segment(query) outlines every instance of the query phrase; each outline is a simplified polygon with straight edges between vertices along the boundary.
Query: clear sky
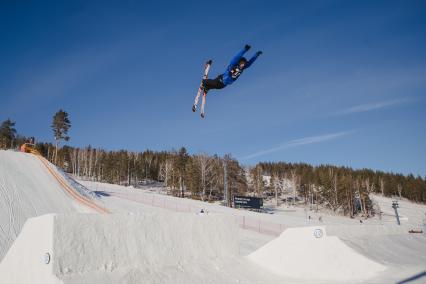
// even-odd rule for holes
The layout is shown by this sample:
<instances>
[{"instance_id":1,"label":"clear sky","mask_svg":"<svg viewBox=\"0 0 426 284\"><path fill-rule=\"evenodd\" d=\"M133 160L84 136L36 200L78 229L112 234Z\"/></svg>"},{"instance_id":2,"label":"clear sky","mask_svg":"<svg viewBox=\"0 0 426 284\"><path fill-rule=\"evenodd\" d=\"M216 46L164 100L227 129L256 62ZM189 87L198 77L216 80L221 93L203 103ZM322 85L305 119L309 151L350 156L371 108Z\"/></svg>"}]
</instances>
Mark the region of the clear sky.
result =
<instances>
[{"instance_id":1,"label":"clear sky","mask_svg":"<svg viewBox=\"0 0 426 284\"><path fill-rule=\"evenodd\" d=\"M38 140L54 142L50 127L53 114L61 108L69 113L72 124L69 145L99 147L111 150L124 149L135 151L176 149L184 145L190 153L231 154L244 164L254 164L260 161L281 161L320 164L324 163L426 176L426 1L160 1L25 1L3 0L0 5L0 121L12 118L20 135L35 136ZM190 109L202 75L204 61L213 59L211 77L223 72L230 60L247 42L253 46L248 56L259 50L265 52L234 84L220 91L211 91L207 97L206 118L202 119Z\"/></svg>"}]
</instances>

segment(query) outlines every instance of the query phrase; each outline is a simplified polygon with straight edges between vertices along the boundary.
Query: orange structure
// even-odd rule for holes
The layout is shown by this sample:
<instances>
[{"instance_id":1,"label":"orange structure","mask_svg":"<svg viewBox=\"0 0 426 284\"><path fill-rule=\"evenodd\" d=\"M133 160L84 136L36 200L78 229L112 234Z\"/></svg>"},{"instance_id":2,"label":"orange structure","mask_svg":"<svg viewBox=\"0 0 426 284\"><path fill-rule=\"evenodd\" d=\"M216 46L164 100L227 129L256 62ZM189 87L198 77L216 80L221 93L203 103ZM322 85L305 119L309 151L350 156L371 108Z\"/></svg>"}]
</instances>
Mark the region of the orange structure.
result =
<instances>
[{"instance_id":1,"label":"orange structure","mask_svg":"<svg viewBox=\"0 0 426 284\"><path fill-rule=\"evenodd\" d=\"M35 148L35 145L30 143L25 143L21 145L20 150L22 152L29 153L38 154L38 152Z\"/></svg>"},{"instance_id":2,"label":"orange structure","mask_svg":"<svg viewBox=\"0 0 426 284\"><path fill-rule=\"evenodd\" d=\"M35 148L35 145L31 143L24 143L20 148L21 152L34 154L43 164L51 175L55 178L62 188L69 196L82 205L84 205L100 213L109 213L109 211L103 207L99 206L92 201L82 196L75 191L66 181L54 168Z\"/></svg>"}]
</instances>

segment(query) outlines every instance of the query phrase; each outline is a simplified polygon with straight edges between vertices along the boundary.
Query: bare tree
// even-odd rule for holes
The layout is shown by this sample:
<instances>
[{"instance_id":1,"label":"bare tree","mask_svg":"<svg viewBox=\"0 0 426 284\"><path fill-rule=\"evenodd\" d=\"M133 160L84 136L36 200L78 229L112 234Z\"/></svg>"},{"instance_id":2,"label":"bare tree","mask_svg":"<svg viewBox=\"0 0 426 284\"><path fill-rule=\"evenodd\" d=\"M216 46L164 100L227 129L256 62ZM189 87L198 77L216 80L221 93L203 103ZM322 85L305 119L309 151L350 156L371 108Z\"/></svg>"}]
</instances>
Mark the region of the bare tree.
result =
<instances>
[{"instance_id":1,"label":"bare tree","mask_svg":"<svg viewBox=\"0 0 426 284\"><path fill-rule=\"evenodd\" d=\"M295 201L297 192L297 187L299 180L298 175L297 177L296 170L294 169L292 170L291 171L291 179L293 187L293 201L292 199L293 206L295 205Z\"/></svg>"},{"instance_id":2,"label":"bare tree","mask_svg":"<svg viewBox=\"0 0 426 284\"><path fill-rule=\"evenodd\" d=\"M91 180L92 178L92 171L94 156L94 149L91 148L90 151L89 155L88 170L88 175Z\"/></svg>"},{"instance_id":3,"label":"bare tree","mask_svg":"<svg viewBox=\"0 0 426 284\"><path fill-rule=\"evenodd\" d=\"M400 200L402 197L402 189L403 189L401 185L402 184L398 184L397 186L397 190L399 195Z\"/></svg>"},{"instance_id":4,"label":"bare tree","mask_svg":"<svg viewBox=\"0 0 426 284\"><path fill-rule=\"evenodd\" d=\"M380 186L380 188L382 196L384 196L385 184L384 178L381 177L379 180Z\"/></svg>"},{"instance_id":5,"label":"bare tree","mask_svg":"<svg viewBox=\"0 0 426 284\"><path fill-rule=\"evenodd\" d=\"M354 182L355 196L358 197L359 203L360 201L361 210L364 214L365 211L364 208L364 204L363 199L361 195L361 184L358 178Z\"/></svg>"},{"instance_id":6,"label":"bare tree","mask_svg":"<svg viewBox=\"0 0 426 284\"><path fill-rule=\"evenodd\" d=\"M148 180L148 171L151 167L152 159L153 161L153 156L151 155L146 155L145 158L145 179Z\"/></svg>"},{"instance_id":7,"label":"bare tree","mask_svg":"<svg viewBox=\"0 0 426 284\"><path fill-rule=\"evenodd\" d=\"M275 205L278 206L278 187L277 183L278 177L274 174L276 173L272 173L271 175L270 182L270 187L274 190L275 196Z\"/></svg>"},{"instance_id":8,"label":"bare tree","mask_svg":"<svg viewBox=\"0 0 426 284\"><path fill-rule=\"evenodd\" d=\"M260 166L257 166L256 169L256 190L258 198L263 196L263 177L262 170Z\"/></svg>"},{"instance_id":9,"label":"bare tree","mask_svg":"<svg viewBox=\"0 0 426 284\"><path fill-rule=\"evenodd\" d=\"M103 180L102 171L102 164L100 160L101 160L102 153L101 149L98 148L96 151L95 159L96 177L96 181L100 181Z\"/></svg>"},{"instance_id":10,"label":"bare tree","mask_svg":"<svg viewBox=\"0 0 426 284\"><path fill-rule=\"evenodd\" d=\"M375 186L374 182L371 182L370 184L370 179L367 177L364 181L364 185L366 194L362 195L363 202L364 206L364 212L365 216L368 216L369 214L369 210L366 206L366 202L372 192L374 192Z\"/></svg>"},{"instance_id":11,"label":"bare tree","mask_svg":"<svg viewBox=\"0 0 426 284\"><path fill-rule=\"evenodd\" d=\"M100 158L101 150L99 149L98 148L95 152L94 162L95 178L94 180L98 181L101 180L100 172L100 168L101 166L99 162Z\"/></svg>"},{"instance_id":12,"label":"bare tree","mask_svg":"<svg viewBox=\"0 0 426 284\"><path fill-rule=\"evenodd\" d=\"M313 210L314 204L314 197L316 193L317 189L315 185L313 184L309 184L309 194L310 198L308 199L310 199L309 203L310 201L310 207L309 205L310 210Z\"/></svg>"},{"instance_id":13,"label":"bare tree","mask_svg":"<svg viewBox=\"0 0 426 284\"><path fill-rule=\"evenodd\" d=\"M70 156L71 167L72 169L72 174L74 174L74 176L77 172L77 160L78 148L74 148Z\"/></svg>"},{"instance_id":14,"label":"bare tree","mask_svg":"<svg viewBox=\"0 0 426 284\"><path fill-rule=\"evenodd\" d=\"M263 195L263 190L264 184L263 179L262 170L261 166L258 165L250 169L250 178L251 184L253 188L254 194L255 196L262 197Z\"/></svg>"},{"instance_id":15,"label":"bare tree","mask_svg":"<svg viewBox=\"0 0 426 284\"><path fill-rule=\"evenodd\" d=\"M370 179L368 178L367 177L364 181L365 187L367 194L371 194L373 191L374 193L375 185L372 181L370 184Z\"/></svg>"},{"instance_id":16,"label":"bare tree","mask_svg":"<svg viewBox=\"0 0 426 284\"><path fill-rule=\"evenodd\" d=\"M170 187L172 184L173 167L173 161L170 159L166 159L166 161L160 165L159 178L160 180L164 180L164 183L166 187Z\"/></svg>"},{"instance_id":17,"label":"bare tree","mask_svg":"<svg viewBox=\"0 0 426 284\"><path fill-rule=\"evenodd\" d=\"M329 171L329 176L331 181L332 189L332 198L330 201L333 211L335 211L337 210L339 206L338 197L338 182L337 173L332 169L334 168L330 168Z\"/></svg>"},{"instance_id":18,"label":"bare tree","mask_svg":"<svg viewBox=\"0 0 426 284\"><path fill-rule=\"evenodd\" d=\"M209 161L212 163L211 170L211 174L209 178L210 182L209 183L209 191L208 200L211 200L212 194L213 189L218 188L221 183L223 183L223 178L221 174L222 172L221 170L217 170L222 168L222 162L220 158L216 157L217 158L213 158Z\"/></svg>"},{"instance_id":19,"label":"bare tree","mask_svg":"<svg viewBox=\"0 0 426 284\"><path fill-rule=\"evenodd\" d=\"M276 207L277 206L279 206L279 195L280 197L282 193L284 188L284 179L279 177L278 174L274 174L271 176L271 180L272 182L271 184L275 192ZM273 175L274 178L272 178Z\"/></svg>"},{"instance_id":20,"label":"bare tree","mask_svg":"<svg viewBox=\"0 0 426 284\"><path fill-rule=\"evenodd\" d=\"M208 176L211 175L212 170L212 166L211 159L208 155L204 153L201 153L195 156L200 172L201 184L201 201L205 201L206 192L207 186L209 182L208 180Z\"/></svg>"}]
</instances>

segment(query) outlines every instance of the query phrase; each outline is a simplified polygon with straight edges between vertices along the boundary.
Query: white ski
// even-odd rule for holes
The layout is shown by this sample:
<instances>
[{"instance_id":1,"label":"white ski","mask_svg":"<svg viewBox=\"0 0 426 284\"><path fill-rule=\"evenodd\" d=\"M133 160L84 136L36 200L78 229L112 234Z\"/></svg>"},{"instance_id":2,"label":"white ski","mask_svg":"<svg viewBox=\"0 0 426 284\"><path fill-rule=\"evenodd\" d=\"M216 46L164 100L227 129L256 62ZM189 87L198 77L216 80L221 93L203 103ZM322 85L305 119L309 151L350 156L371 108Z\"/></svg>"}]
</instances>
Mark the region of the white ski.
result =
<instances>
[{"instance_id":1,"label":"white ski","mask_svg":"<svg viewBox=\"0 0 426 284\"><path fill-rule=\"evenodd\" d=\"M192 107L192 111L195 112L197 107L200 95L203 93L203 88L202 83L201 81L197 94L195 98L194 103ZM212 60L210 60L206 62L205 67L203 78L203 80L208 78L208 74L212 63ZM203 112L205 99L205 94L203 94L203 97L202 110ZM204 113L202 112L202 117L204 117Z\"/></svg>"},{"instance_id":2,"label":"white ski","mask_svg":"<svg viewBox=\"0 0 426 284\"><path fill-rule=\"evenodd\" d=\"M204 109L205 108L206 96L207 93L204 92L203 95L201 107L200 112L202 118L204 118L205 114Z\"/></svg>"}]
</instances>

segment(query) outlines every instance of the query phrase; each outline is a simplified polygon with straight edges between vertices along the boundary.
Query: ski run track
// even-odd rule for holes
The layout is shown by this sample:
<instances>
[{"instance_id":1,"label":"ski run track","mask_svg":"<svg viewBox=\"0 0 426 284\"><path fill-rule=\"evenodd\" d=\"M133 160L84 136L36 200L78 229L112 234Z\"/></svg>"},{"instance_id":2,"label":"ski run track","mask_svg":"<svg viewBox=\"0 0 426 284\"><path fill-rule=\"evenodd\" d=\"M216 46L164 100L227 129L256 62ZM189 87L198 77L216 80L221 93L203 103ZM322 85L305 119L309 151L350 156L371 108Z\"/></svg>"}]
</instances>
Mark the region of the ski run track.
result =
<instances>
[{"instance_id":1,"label":"ski run track","mask_svg":"<svg viewBox=\"0 0 426 284\"><path fill-rule=\"evenodd\" d=\"M409 234L408 230L425 230L426 206L400 200L401 226L396 226L390 198L371 196L383 211L383 218L374 218L361 222L323 212L312 212L304 208L266 205L275 214L265 214L229 208L214 204L162 195L158 188L139 189L87 181L75 181L39 155L9 151L0 151L0 283L291 283L426 283L426 238L424 234Z\"/></svg>"}]
</instances>

